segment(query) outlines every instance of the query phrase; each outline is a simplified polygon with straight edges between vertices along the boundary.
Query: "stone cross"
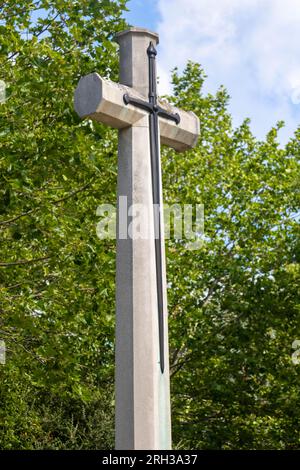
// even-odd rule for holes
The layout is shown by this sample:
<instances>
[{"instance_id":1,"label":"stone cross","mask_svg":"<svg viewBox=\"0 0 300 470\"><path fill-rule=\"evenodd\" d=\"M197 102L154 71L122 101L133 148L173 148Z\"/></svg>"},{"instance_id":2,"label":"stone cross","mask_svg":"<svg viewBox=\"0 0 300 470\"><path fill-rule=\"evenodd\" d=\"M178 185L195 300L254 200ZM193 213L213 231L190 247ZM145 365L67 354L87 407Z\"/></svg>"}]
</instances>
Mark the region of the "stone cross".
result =
<instances>
[{"instance_id":1,"label":"stone cross","mask_svg":"<svg viewBox=\"0 0 300 470\"><path fill-rule=\"evenodd\" d=\"M167 309L165 256L164 249L160 151L160 142L179 151L184 151L196 145L199 133L199 121L194 113L180 110L158 100L156 90L156 46L158 42L158 34L140 28L131 28L115 36L120 48L120 85L92 73L80 79L75 94L75 109L80 116L99 121L119 130L118 167L117 261L116 291L116 449L171 449L171 433ZM147 237L129 236L131 221L134 214L127 207L142 207L147 226Z\"/></svg>"}]
</instances>

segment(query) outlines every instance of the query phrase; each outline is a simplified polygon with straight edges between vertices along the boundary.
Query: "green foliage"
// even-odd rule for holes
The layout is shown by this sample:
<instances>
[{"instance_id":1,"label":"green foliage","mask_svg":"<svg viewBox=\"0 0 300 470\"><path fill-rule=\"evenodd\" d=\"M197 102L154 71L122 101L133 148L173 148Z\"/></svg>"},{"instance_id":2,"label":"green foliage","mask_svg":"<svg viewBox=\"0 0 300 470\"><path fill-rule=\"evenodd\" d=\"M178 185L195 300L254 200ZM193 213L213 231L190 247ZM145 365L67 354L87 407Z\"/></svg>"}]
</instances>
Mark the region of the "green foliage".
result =
<instances>
[{"instance_id":1,"label":"green foliage","mask_svg":"<svg viewBox=\"0 0 300 470\"><path fill-rule=\"evenodd\" d=\"M227 108L229 96L222 87L215 96L202 94L203 72L199 66L189 63L182 76L174 73L174 102L197 113L201 121L201 136L197 149L183 157L165 149L163 164L167 202L196 203L205 204L205 244L201 250L190 252L179 242L170 241L168 246L169 300L171 334L172 382L174 433L178 447L186 448L225 449L294 449L300 446L297 405L299 401L299 368L291 362L292 342L299 337L300 328L299 307L299 196L299 130L285 149L279 148L278 133L283 124L279 123L269 133L264 142L257 141L251 133L248 119L234 131Z\"/></svg>"},{"instance_id":2,"label":"green foliage","mask_svg":"<svg viewBox=\"0 0 300 470\"><path fill-rule=\"evenodd\" d=\"M0 336L7 344L7 364L0 366L0 447L4 449L74 449L109 448L113 446L114 303L115 243L98 239L95 232L97 206L102 203L115 203L117 134L106 126L78 119L73 110L73 93L80 76L95 71L114 80L118 80L118 57L113 35L126 27L121 17L127 1L41 0L3 3L0 12L0 77L7 85L7 101L0 105L0 220L1 242L0 269ZM169 240L167 244L172 384L173 438L176 448L223 449L299 449L299 367L291 362L293 340L299 339L299 208L299 175L300 129L284 149L278 143L279 122L262 142L253 137L247 119L238 129L233 129L228 108L229 97L223 87L214 95L203 95L204 73L199 65L189 63L182 74L173 73L174 93L170 99L181 107L195 111L201 119L201 136L197 148L183 155L163 148L164 199L169 203L203 203L205 207L205 243L201 250L189 252L182 241Z\"/></svg>"},{"instance_id":3,"label":"green foliage","mask_svg":"<svg viewBox=\"0 0 300 470\"><path fill-rule=\"evenodd\" d=\"M7 85L7 101L0 106L1 234L0 280L1 286L1 337L6 341L8 362L1 368L2 400L1 412L4 429L0 439L2 448L65 448L108 447L113 445L113 339L114 301L114 242L101 243L96 235L96 207L103 202L115 202L117 134L109 128L87 122L81 122L73 110L73 94L80 76L97 70L103 75L118 79L118 50L112 39L116 32L126 27L121 17L125 1L58 1L9 2L1 9L2 31L0 44L1 58L1 78ZM40 19L34 18L32 11L39 9Z\"/></svg>"}]
</instances>

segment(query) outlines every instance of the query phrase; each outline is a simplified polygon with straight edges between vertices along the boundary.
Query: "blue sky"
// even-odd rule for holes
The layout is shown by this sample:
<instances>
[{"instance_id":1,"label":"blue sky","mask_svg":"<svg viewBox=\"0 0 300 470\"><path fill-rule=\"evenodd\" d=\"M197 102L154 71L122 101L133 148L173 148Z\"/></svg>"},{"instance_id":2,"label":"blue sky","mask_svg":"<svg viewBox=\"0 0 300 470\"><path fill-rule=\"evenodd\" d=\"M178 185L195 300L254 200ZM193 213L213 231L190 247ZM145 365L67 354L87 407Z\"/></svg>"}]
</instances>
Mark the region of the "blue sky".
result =
<instances>
[{"instance_id":1,"label":"blue sky","mask_svg":"<svg viewBox=\"0 0 300 470\"><path fill-rule=\"evenodd\" d=\"M130 12L126 14L127 20L134 25L151 29L158 32L160 36L159 57L160 94L170 92L170 71L177 65L181 70L189 59L201 63L208 76L205 87L206 91L214 92L221 84L225 85L231 96L230 111L233 116L235 125L239 125L245 117L250 117L252 122L251 126L254 133L258 138L263 138L270 128L279 120L286 121L286 128L280 131L281 142L285 143L300 123L300 0L140 0L129 0L128 5Z\"/></svg>"},{"instance_id":2,"label":"blue sky","mask_svg":"<svg viewBox=\"0 0 300 470\"><path fill-rule=\"evenodd\" d=\"M129 0L127 6L130 10L125 16L128 22L133 25L138 26L145 27L152 30L156 30L158 23L158 18L159 14L158 7L158 0Z\"/></svg>"}]
</instances>

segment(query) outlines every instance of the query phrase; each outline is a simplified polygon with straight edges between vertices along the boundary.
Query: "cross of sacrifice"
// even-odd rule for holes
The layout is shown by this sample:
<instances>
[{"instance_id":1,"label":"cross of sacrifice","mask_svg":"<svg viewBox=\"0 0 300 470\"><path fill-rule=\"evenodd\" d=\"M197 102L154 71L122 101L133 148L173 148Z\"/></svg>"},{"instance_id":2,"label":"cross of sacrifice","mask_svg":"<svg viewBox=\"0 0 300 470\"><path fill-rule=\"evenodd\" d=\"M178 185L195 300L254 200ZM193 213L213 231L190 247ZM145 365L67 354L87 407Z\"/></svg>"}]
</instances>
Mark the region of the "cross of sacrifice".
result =
<instances>
[{"instance_id":1,"label":"cross of sacrifice","mask_svg":"<svg viewBox=\"0 0 300 470\"><path fill-rule=\"evenodd\" d=\"M75 92L75 109L79 116L99 121L119 130L118 169L117 256L116 293L116 371L115 375L116 401L116 449L171 449L171 433L169 367L166 277L164 242L160 153L160 142L181 152L196 145L199 133L199 120L194 113L180 110L158 101L156 87L156 46L158 42L158 34L140 28L131 28L115 36L120 48L120 85L93 73L81 78ZM127 236L133 215L126 207L143 207L143 214L148 228L148 237ZM124 223L127 233L123 231Z\"/></svg>"}]
</instances>

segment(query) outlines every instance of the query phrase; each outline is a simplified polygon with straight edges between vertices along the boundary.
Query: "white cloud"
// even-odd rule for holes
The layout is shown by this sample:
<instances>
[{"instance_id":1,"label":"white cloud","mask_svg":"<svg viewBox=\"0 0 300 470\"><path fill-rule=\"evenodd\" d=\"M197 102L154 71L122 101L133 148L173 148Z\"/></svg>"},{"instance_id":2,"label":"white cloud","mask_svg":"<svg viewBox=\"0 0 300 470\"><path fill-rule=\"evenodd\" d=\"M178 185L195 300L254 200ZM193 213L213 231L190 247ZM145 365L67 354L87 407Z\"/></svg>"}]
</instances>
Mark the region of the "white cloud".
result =
<instances>
[{"instance_id":1,"label":"white cloud","mask_svg":"<svg viewBox=\"0 0 300 470\"><path fill-rule=\"evenodd\" d=\"M300 0L158 0L160 19L158 30L160 37L159 73L161 80L160 90L162 94L169 91L168 79L171 69L175 66L183 67L189 59L201 63L208 75L207 90L214 91L222 84L226 86L232 98L230 109L234 117L235 123L239 124L245 117L251 117L253 131L259 137L263 137L275 122L282 119L286 121L287 129L282 131L282 140L286 141L300 123Z\"/></svg>"}]
</instances>

